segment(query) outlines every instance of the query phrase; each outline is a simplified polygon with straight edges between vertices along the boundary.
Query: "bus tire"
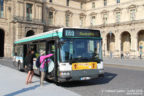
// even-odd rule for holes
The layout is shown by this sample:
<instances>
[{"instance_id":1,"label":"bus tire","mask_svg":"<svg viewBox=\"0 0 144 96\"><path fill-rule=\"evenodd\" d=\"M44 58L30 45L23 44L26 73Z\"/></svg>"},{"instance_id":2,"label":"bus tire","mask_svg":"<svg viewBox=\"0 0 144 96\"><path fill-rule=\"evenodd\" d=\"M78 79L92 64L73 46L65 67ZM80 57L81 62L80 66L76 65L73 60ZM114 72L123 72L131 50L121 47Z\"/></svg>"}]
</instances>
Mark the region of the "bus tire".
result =
<instances>
[{"instance_id":1,"label":"bus tire","mask_svg":"<svg viewBox=\"0 0 144 96\"><path fill-rule=\"evenodd\" d=\"M21 66L22 66L21 62L19 60L18 62L18 70L22 72L23 70Z\"/></svg>"}]
</instances>

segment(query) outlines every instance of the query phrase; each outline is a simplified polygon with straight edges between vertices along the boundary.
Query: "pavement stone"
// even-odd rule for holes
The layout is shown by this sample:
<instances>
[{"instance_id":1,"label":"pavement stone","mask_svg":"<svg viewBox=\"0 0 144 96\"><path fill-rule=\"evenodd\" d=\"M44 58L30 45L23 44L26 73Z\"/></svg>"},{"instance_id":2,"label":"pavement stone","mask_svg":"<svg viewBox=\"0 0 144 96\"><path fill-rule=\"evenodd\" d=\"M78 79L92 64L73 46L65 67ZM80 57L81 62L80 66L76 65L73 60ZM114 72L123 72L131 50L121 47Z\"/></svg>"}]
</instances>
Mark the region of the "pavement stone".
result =
<instances>
[{"instance_id":1,"label":"pavement stone","mask_svg":"<svg viewBox=\"0 0 144 96\"><path fill-rule=\"evenodd\" d=\"M39 78L34 76L33 81L33 83L28 85L25 85L25 81L27 74L25 73L20 72L16 70L12 69L2 65L0 65L0 78L1 76L0 81L0 96L81 96L78 94L63 88L51 83L45 82L44 81L44 86L40 86L39 82Z\"/></svg>"}]
</instances>

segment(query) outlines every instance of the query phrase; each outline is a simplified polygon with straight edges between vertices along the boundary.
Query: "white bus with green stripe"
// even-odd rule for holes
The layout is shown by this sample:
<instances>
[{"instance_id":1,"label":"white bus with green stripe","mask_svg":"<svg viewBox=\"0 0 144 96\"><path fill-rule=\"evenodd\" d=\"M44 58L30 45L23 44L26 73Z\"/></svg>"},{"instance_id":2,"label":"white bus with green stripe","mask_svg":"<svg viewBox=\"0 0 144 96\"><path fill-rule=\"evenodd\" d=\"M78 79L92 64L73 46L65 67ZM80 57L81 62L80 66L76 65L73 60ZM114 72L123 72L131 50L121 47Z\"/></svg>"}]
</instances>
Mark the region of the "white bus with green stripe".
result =
<instances>
[{"instance_id":1,"label":"white bus with green stripe","mask_svg":"<svg viewBox=\"0 0 144 96\"><path fill-rule=\"evenodd\" d=\"M34 49L35 53L37 59L40 53L40 50L44 50L47 54L51 53L55 55L50 58L51 60L47 67L48 69L46 77L48 79L53 80L56 82L63 82L79 80L87 80L95 78L100 78L98 77L104 76L104 72L102 54L102 40L101 35L99 30L88 29L76 28L62 28L58 29L46 32L21 39L14 42L14 61L17 65L19 70L24 70L25 64L25 58L26 54L29 49ZM36 74L40 74L39 70L40 69L36 67L34 60L34 66L33 64L34 71Z\"/></svg>"}]
</instances>

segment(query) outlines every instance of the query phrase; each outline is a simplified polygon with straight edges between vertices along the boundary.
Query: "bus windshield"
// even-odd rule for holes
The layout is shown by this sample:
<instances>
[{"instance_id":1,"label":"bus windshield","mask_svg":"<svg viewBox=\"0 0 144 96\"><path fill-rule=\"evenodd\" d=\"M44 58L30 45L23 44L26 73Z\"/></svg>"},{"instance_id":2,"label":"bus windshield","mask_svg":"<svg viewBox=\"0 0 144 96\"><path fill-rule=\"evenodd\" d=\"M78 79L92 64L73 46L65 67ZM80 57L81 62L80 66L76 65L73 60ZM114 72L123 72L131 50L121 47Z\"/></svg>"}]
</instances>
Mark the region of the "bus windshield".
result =
<instances>
[{"instance_id":1,"label":"bus windshield","mask_svg":"<svg viewBox=\"0 0 144 96\"><path fill-rule=\"evenodd\" d=\"M61 54L61 61L64 62L69 62L73 61L72 62L80 61L84 62L83 61L87 62L86 61L90 62L89 61L93 62L91 61L101 60L102 58L101 42L101 40L93 39L79 39L73 38L75 39L69 38L67 39L62 39L63 43L64 42L61 46L60 52Z\"/></svg>"}]
</instances>

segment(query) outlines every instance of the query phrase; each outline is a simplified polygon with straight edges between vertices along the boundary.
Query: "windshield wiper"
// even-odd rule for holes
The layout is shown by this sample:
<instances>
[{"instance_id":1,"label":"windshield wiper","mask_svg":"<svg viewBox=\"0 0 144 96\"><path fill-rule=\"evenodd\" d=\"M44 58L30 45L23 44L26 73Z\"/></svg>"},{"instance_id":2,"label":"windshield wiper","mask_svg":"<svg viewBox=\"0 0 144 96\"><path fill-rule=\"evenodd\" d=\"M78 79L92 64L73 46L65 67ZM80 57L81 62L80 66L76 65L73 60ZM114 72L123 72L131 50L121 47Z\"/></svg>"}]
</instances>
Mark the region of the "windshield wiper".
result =
<instances>
[{"instance_id":1,"label":"windshield wiper","mask_svg":"<svg viewBox=\"0 0 144 96\"><path fill-rule=\"evenodd\" d=\"M86 62L90 60L87 58L73 58L69 61L71 61L71 63L78 62Z\"/></svg>"},{"instance_id":2,"label":"windshield wiper","mask_svg":"<svg viewBox=\"0 0 144 96\"><path fill-rule=\"evenodd\" d=\"M98 63L102 60L98 58L74 58L70 60L71 63L82 62L98 62Z\"/></svg>"}]
</instances>

